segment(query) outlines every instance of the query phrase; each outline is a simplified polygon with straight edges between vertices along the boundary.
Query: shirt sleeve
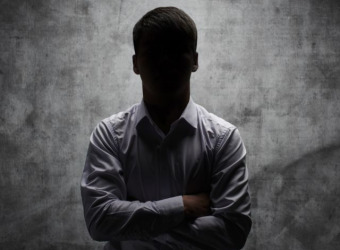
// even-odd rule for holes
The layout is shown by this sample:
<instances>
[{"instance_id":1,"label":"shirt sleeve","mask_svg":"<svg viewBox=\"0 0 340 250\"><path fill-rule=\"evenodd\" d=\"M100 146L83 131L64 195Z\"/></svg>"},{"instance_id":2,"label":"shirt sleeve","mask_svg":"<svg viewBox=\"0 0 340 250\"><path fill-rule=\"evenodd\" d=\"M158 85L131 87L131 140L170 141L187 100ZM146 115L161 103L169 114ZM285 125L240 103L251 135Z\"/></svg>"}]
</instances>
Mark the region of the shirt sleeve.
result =
<instances>
[{"instance_id":1,"label":"shirt sleeve","mask_svg":"<svg viewBox=\"0 0 340 250\"><path fill-rule=\"evenodd\" d=\"M114 136L109 129L107 123L101 122L92 133L86 159L81 182L81 192L84 210L84 214L87 227L91 236L94 240L103 241L114 240L119 241L123 240L140 239L145 240L172 229L180 224L184 219L184 211L182 197L180 196L170 198L157 201L140 202L138 201L127 201L127 191L124 179L124 168L119 160L118 145Z\"/></svg>"},{"instance_id":2,"label":"shirt sleeve","mask_svg":"<svg viewBox=\"0 0 340 250\"><path fill-rule=\"evenodd\" d=\"M167 234L154 239L168 245L174 245L173 249L224 249L222 250L240 249L244 246L252 224L250 217L250 198L248 190L248 174L245 160L246 158L246 151L238 130L235 128L227 131L218 141L215 152L215 161L211 181L211 189L210 194L212 215L197 218L193 221L188 221L184 222L179 226Z\"/></svg>"}]
</instances>

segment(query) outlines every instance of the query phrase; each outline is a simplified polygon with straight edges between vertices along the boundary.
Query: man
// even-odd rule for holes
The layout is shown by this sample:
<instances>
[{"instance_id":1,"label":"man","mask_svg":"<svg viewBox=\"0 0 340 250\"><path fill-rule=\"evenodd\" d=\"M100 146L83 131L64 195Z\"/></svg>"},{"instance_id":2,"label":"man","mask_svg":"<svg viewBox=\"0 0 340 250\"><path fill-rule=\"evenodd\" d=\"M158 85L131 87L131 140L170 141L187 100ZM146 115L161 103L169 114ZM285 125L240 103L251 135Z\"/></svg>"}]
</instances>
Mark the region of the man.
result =
<instances>
[{"instance_id":1,"label":"man","mask_svg":"<svg viewBox=\"0 0 340 250\"><path fill-rule=\"evenodd\" d=\"M196 51L197 37L196 27L192 19L181 10L173 7L161 7L148 12L135 26L133 33L135 54L133 58L133 69L142 79L143 100L126 111L113 115L99 123L91 135L90 143L81 183L81 189L86 223L91 236L95 240L108 242L105 249L239 249L243 247L251 227L250 212L250 200L248 192L248 176L245 161L246 152L238 130L231 124L208 112L202 107L194 103L190 96L190 75L198 69L198 55Z\"/></svg>"}]
</instances>

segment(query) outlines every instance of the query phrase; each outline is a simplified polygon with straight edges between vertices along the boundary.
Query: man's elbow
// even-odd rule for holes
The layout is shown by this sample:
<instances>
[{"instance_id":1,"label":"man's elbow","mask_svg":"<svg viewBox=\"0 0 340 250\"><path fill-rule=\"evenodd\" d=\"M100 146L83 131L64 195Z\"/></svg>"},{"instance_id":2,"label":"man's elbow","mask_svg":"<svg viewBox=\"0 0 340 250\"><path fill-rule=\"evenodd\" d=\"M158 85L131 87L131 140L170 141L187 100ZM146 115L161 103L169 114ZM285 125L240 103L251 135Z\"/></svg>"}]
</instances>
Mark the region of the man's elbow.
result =
<instances>
[{"instance_id":1,"label":"man's elbow","mask_svg":"<svg viewBox=\"0 0 340 250\"><path fill-rule=\"evenodd\" d=\"M110 238L107 234L107 232L103 226L102 226L98 223L93 223L92 225L88 227L88 230L91 238L96 241L107 241L111 240L108 238Z\"/></svg>"},{"instance_id":2,"label":"man's elbow","mask_svg":"<svg viewBox=\"0 0 340 250\"><path fill-rule=\"evenodd\" d=\"M114 239L118 237L118 235L119 229L115 227L116 223L112 223L112 220L106 216L102 214L100 218L92 218L92 221L88 221L87 225L88 231L90 235L91 238L96 241L109 241Z\"/></svg>"},{"instance_id":3,"label":"man's elbow","mask_svg":"<svg viewBox=\"0 0 340 250\"><path fill-rule=\"evenodd\" d=\"M231 240L231 244L233 249L242 249L244 246L247 240L251 227L251 220L246 221L248 222L238 223L226 223L226 229Z\"/></svg>"},{"instance_id":4,"label":"man's elbow","mask_svg":"<svg viewBox=\"0 0 340 250\"><path fill-rule=\"evenodd\" d=\"M232 244L233 249L238 250L242 249L244 246L246 242L247 238L247 236L241 233L238 233L238 235L233 237Z\"/></svg>"}]
</instances>

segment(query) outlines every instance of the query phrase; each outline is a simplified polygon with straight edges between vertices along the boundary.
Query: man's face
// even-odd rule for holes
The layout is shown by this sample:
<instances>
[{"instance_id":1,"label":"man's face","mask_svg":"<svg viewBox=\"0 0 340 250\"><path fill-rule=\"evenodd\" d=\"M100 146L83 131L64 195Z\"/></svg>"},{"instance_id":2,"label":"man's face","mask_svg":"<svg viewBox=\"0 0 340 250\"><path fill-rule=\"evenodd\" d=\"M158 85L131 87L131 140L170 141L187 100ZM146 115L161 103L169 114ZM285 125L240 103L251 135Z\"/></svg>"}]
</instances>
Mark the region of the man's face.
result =
<instances>
[{"instance_id":1,"label":"man's face","mask_svg":"<svg viewBox=\"0 0 340 250\"><path fill-rule=\"evenodd\" d=\"M191 73L192 72L197 70L197 53L193 51L191 45L184 38L171 34L158 34L144 33L139 43L137 53L133 59L135 73L140 74L143 83L143 87L152 92L159 93L171 93L179 91L184 88L189 86Z\"/></svg>"}]
</instances>

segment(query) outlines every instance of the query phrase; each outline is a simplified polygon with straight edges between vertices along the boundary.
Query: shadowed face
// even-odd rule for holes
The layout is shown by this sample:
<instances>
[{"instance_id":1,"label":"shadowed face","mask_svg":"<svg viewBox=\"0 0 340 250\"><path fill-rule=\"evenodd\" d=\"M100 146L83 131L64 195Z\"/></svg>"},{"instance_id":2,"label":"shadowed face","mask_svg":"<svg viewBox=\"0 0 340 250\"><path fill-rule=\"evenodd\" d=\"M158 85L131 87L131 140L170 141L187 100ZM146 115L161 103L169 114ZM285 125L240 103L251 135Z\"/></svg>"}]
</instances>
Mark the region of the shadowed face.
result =
<instances>
[{"instance_id":1,"label":"shadowed face","mask_svg":"<svg viewBox=\"0 0 340 250\"><path fill-rule=\"evenodd\" d=\"M157 35L146 32L142 36L138 46L137 54L133 56L134 70L135 74L140 74L143 84L143 88L149 92L158 93L175 93L189 87L191 72L197 71L197 53L193 51L190 43L186 39L175 34L167 33L157 34Z\"/></svg>"}]
</instances>

